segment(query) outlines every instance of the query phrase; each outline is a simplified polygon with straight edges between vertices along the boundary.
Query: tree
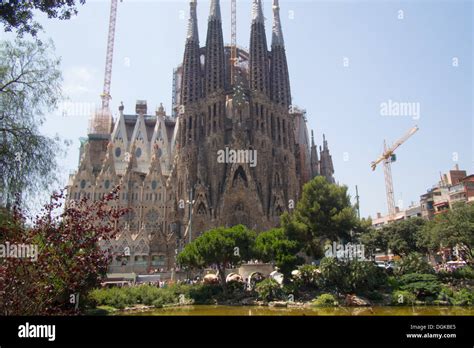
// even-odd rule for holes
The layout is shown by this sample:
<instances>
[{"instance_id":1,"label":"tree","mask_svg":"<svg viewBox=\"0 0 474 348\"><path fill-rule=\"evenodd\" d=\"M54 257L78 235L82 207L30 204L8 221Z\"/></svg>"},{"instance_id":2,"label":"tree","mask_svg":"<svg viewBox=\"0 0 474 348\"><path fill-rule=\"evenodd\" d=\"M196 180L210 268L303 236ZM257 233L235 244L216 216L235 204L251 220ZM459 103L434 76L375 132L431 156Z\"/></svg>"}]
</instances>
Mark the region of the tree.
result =
<instances>
[{"instance_id":1,"label":"tree","mask_svg":"<svg viewBox=\"0 0 474 348\"><path fill-rule=\"evenodd\" d=\"M276 228L262 233L257 236L255 244L255 250L258 258L265 262L275 262L275 264L284 275L284 280L286 281L290 279L291 273L296 267L304 262L304 259L297 255L301 249L301 245L295 240L289 240L285 232L282 228Z\"/></svg>"},{"instance_id":2,"label":"tree","mask_svg":"<svg viewBox=\"0 0 474 348\"><path fill-rule=\"evenodd\" d=\"M472 247L474 243L474 205L470 204L460 203L455 205L452 209L440 215L436 216L435 220L430 222L423 228L420 243L431 251L435 252L442 248L453 248L457 247L462 253L462 250L467 258L472 258Z\"/></svg>"},{"instance_id":3,"label":"tree","mask_svg":"<svg viewBox=\"0 0 474 348\"><path fill-rule=\"evenodd\" d=\"M318 176L304 185L302 195L293 214L284 214L282 217L282 225L290 239L299 241L303 246L303 250L315 257L322 257L322 245L325 240L335 241L342 240L346 241L351 238L350 233L353 230L358 228L359 223L355 209L351 205L350 198L347 192L347 187L329 183L324 177Z\"/></svg>"},{"instance_id":4,"label":"tree","mask_svg":"<svg viewBox=\"0 0 474 348\"><path fill-rule=\"evenodd\" d=\"M366 250L371 254L372 254L378 249L385 251L389 249L395 254L401 256L405 256L410 253L418 251L423 252L427 250L420 244L420 240L423 226L426 223L424 219L416 217L405 220L396 221L384 226L380 229L368 228L365 232L360 235L359 240L364 245Z\"/></svg>"},{"instance_id":5,"label":"tree","mask_svg":"<svg viewBox=\"0 0 474 348\"><path fill-rule=\"evenodd\" d=\"M256 236L255 232L248 230L244 225L238 225L230 228L215 228L204 233L186 246L178 256L178 263L183 266L194 268L200 268L216 266L221 285L225 289L226 281L225 269L237 265L244 261L248 261L254 257L254 245Z\"/></svg>"},{"instance_id":6,"label":"tree","mask_svg":"<svg viewBox=\"0 0 474 348\"><path fill-rule=\"evenodd\" d=\"M383 227L383 233L385 233L387 241L387 246L394 254L402 256L408 255L411 252L420 251L424 251L422 247L417 243L422 229L425 223L424 219L418 217L410 218L409 219L395 222Z\"/></svg>"},{"instance_id":7,"label":"tree","mask_svg":"<svg viewBox=\"0 0 474 348\"><path fill-rule=\"evenodd\" d=\"M370 255L374 255L378 249L379 250L385 251L388 249L388 245L387 236L382 229L369 228L363 233L359 237L359 242L364 245L364 250Z\"/></svg>"},{"instance_id":8,"label":"tree","mask_svg":"<svg viewBox=\"0 0 474 348\"><path fill-rule=\"evenodd\" d=\"M21 37L26 32L36 37L37 32L42 29L41 25L33 19L33 15L34 11L40 11L46 14L50 18L57 18L62 20L66 20L77 14L76 3L84 4L86 0L67 0L55 1L33 0L24 1L14 0L5 0L0 3L0 21L4 26L5 31L9 31L16 30Z\"/></svg>"},{"instance_id":9,"label":"tree","mask_svg":"<svg viewBox=\"0 0 474 348\"><path fill-rule=\"evenodd\" d=\"M422 254L416 252L412 252L397 262L397 274L401 274L401 275L405 274L414 273L421 273L425 274L434 273L434 269L425 259Z\"/></svg>"},{"instance_id":10,"label":"tree","mask_svg":"<svg viewBox=\"0 0 474 348\"><path fill-rule=\"evenodd\" d=\"M84 198L80 202L64 207L64 193L54 194L51 198L51 203L47 204L36 218L31 227L26 226L24 215L21 211L15 208L9 217L0 221L0 236L4 236L9 243L10 252L7 257L0 260L0 268L2 275L0 283L0 290L3 294L0 309L1 315L39 315L76 313L73 302L81 304L90 290L98 286L101 278L105 275L110 259L110 254L99 246L99 241L106 241L114 238L116 231L115 227L126 209L114 207L111 202L118 199L118 187L99 201L91 202ZM17 254L12 254L13 246L29 245L30 257L21 257Z\"/></svg>"},{"instance_id":11,"label":"tree","mask_svg":"<svg viewBox=\"0 0 474 348\"><path fill-rule=\"evenodd\" d=\"M339 292L362 293L379 288L386 283L386 275L383 270L378 267L372 262L352 260L348 261L344 260L339 260L335 258L322 258L319 269L324 287L328 290Z\"/></svg>"},{"instance_id":12,"label":"tree","mask_svg":"<svg viewBox=\"0 0 474 348\"><path fill-rule=\"evenodd\" d=\"M58 164L55 157L61 153L61 143L58 137L50 138L40 134L39 128L44 121L44 111L53 111L61 97L61 74L59 70L60 61L53 56L54 48L52 42L45 44L17 40L14 42L0 41L0 195L0 205L9 206L15 201L15 195L24 200L33 193L36 197L39 192L48 189L57 177Z\"/></svg>"}]
</instances>

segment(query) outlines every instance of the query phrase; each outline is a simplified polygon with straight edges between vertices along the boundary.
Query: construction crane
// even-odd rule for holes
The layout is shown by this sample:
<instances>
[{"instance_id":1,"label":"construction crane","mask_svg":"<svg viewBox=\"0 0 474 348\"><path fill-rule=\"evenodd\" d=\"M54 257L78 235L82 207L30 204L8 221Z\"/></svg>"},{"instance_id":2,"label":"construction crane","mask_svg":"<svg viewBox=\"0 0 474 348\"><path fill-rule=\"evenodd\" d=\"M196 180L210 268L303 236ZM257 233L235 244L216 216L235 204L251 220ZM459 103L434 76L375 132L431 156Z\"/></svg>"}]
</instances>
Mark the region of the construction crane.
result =
<instances>
[{"instance_id":1,"label":"construction crane","mask_svg":"<svg viewBox=\"0 0 474 348\"><path fill-rule=\"evenodd\" d=\"M235 72L237 61L238 63L237 52L237 11L236 0L231 0L231 83L233 84L235 81L235 76L236 72Z\"/></svg>"},{"instance_id":2,"label":"construction crane","mask_svg":"<svg viewBox=\"0 0 474 348\"><path fill-rule=\"evenodd\" d=\"M105 110L109 109L109 102L111 98L110 92L112 71L113 56L115 36L116 19L117 15L117 10L118 0L111 0L111 4L110 13L108 35L107 48L105 70L104 85L103 92L101 96L102 100L102 109Z\"/></svg>"},{"instance_id":3,"label":"construction crane","mask_svg":"<svg viewBox=\"0 0 474 348\"><path fill-rule=\"evenodd\" d=\"M395 214L395 203L393 183L391 168L391 163L396 161L396 157L395 150L408 140L412 136L419 130L418 126L413 126L404 136L394 143L391 147L387 147L385 140L384 143L384 151L382 155L376 160L371 163L372 170L374 171L379 163L383 162L384 166L384 171L385 181L387 200L389 219L391 222L394 218Z\"/></svg>"},{"instance_id":4,"label":"construction crane","mask_svg":"<svg viewBox=\"0 0 474 348\"><path fill-rule=\"evenodd\" d=\"M105 70L103 91L101 95L101 108L95 112L90 121L89 128L89 134L110 134L112 127L112 115L109 107L109 103L111 99L110 93L113 59L117 10L118 0L111 0L108 34Z\"/></svg>"}]
</instances>

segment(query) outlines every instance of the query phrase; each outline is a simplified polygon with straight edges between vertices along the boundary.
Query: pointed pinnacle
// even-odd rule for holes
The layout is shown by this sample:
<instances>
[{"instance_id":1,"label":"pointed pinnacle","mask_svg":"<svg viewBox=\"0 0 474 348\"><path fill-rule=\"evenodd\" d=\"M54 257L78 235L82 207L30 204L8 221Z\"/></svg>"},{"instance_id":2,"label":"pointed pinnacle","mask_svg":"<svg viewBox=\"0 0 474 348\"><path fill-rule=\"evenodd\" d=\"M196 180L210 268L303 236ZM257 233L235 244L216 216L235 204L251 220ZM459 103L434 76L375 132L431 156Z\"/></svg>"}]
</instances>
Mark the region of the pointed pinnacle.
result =
<instances>
[{"instance_id":1,"label":"pointed pinnacle","mask_svg":"<svg viewBox=\"0 0 474 348\"><path fill-rule=\"evenodd\" d=\"M252 23L264 23L264 19L262 7L261 0L253 0L252 11Z\"/></svg>"},{"instance_id":2,"label":"pointed pinnacle","mask_svg":"<svg viewBox=\"0 0 474 348\"><path fill-rule=\"evenodd\" d=\"M220 0L211 0L209 19L210 20L216 20L221 21L221 15L220 4Z\"/></svg>"},{"instance_id":3,"label":"pointed pinnacle","mask_svg":"<svg viewBox=\"0 0 474 348\"><path fill-rule=\"evenodd\" d=\"M284 41L283 34L280 17L280 12L279 1L277 0L273 0L273 17L272 38L272 46L284 46Z\"/></svg>"},{"instance_id":4,"label":"pointed pinnacle","mask_svg":"<svg viewBox=\"0 0 474 348\"><path fill-rule=\"evenodd\" d=\"M191 0L190 3L190 15L188 23L188 25L187 40L190 41L199 42L198 26L197 21L197 0Z\"/></svg>"}]
</instances>

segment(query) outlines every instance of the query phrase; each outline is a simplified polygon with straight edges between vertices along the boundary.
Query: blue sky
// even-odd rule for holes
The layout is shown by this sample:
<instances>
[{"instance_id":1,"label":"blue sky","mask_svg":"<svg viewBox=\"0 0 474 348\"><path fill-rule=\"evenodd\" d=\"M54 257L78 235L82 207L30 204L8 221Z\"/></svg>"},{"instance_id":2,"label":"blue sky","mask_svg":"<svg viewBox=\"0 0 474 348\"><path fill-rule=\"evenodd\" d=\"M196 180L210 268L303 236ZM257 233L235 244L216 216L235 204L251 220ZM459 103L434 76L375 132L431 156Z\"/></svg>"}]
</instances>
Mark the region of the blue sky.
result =
<instances>
[{"instance_id":1,"label":"blue sky","mask_svg":"<svg viewBox=\"0 0 474 348\"><path fill-rule=\"evenodd\" d=\"M307 110L309 128L315 130L317 143L321 145L323 132L328 139L338 182L347 185L352 197L358 184L362 217L387 211L382 167L372 172L369 163L381 154L384 138L391 144L417 123L421 130L397 151L398 160L392 167L396 201L406 207L439 180L439 172L446 172L457 163L462 168L474 173L473 108L473 1L411 1L328 1L280 0L283 27L287 51L294 104ZM113 111L123 100L126 112L133 112L136 99L145 99L152 111L162 101L168 111L171 107L172 71L182 60L188 15L188 1L126 1L119 3L111 93ZM43 129L46 134L59 134L73 143L63 164L65 185L69 172L77 168L79 138L86 135L89 115L85 112L94 103L99 104L102 88L110 1L94 0L80 7L78 16L69 21L52 20L39 16L45 31L39 38L52 38L56 46L56 54L61 57L65 93L74 105L74 113L50 115ZM380 105L387 101L419 103L420 119L409 116L381 116ZM250 0L238 0L238 45L248 47L250 26ZM198 5L200 37L202 46L205 41L209 1L199 0ZM230 42L230 1L223 0L221 6L223 14L225 42ZM271 0L264 0L267 35L271 39Z\"/></svg>"}]
</instances>

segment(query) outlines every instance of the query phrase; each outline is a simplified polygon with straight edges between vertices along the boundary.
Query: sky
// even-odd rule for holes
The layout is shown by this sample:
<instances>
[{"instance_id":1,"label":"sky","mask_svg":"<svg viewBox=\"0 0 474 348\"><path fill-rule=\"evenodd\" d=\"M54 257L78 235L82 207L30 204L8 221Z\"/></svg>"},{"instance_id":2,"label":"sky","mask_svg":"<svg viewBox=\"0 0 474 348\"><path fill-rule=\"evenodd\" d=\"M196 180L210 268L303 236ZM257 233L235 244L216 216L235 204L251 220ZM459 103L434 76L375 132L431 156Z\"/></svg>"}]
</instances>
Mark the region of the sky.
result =
<instances>
[{"instance_id":1,"label":"sky","mask_svg":"<svg viewBox=\"0 0 474 348\"><path fill-rule=\"evenodd\" d=\"M392 166L396 204L402 208L419 201L419 196L439 181L440 172L445 173L456 165L474 174L473 105L474 78L473 61L473 2L465 0L428 1L422 0L399 1L379 0L362 1L314 0L280 0L282 23L288 58L293 104L307 110L308 128L314 129L316 144L321 145L325 133L334 163L336 182L348 186L350 195L354 198L356 184L359 190L361 217L375 216L377 212L386 213L387 207L382 166L373 172L369 164L382 153L384 140L391 144L404 135L411 127L418 125L420 130L397 150L397 161ZM162 101L167 111L171 110L172 71L182 61L189 9L188 0L125 0L119 3L111 91L112 98L111 106L116 115L123 100L125 112L133 113L136 100L147 100L150 114ZM36 17L45 29L39 36L43 40L50 38L54 41L64 79L63 90L67 99L54 115L49 115L41 130L46 134L60 136L73 142L66 157L62 160L62 185L66 185L69 174L77 168L79 153L79 138L86 136L89 117L100 100L103 84L110 0L89 0L84 6L80 6L78 15L69 21L49 19L41 15ZM250 36L251 0L238 0L238 45L248 48ZM205 44L209 1L198 0L198 17L201 45ZM225 42L230 42L230 0L221 0ZM269 44L271 39L272 5L270 0L263 0L267 34ZM400 116L394 108L398 105L411 105L409 109ZM388 113L383 110L383 105L392 105ZM1 32L4 38L11 39L12 35Z\"/></svg>"}]
</instances>

